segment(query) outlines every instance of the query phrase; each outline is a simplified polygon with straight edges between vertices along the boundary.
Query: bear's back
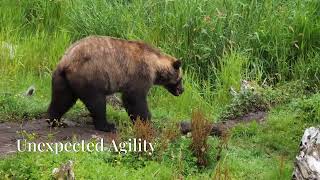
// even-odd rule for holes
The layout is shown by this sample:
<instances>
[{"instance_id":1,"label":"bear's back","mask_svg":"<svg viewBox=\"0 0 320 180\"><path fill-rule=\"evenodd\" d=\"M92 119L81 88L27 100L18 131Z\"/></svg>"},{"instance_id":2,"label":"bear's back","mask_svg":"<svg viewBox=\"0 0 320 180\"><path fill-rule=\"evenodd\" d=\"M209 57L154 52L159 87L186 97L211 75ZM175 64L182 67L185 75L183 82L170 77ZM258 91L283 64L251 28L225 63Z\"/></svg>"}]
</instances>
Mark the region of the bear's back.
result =
<instances>
[{"instance_id":1,"label":"bear's back","mask_svg":"<svg viewBox=\"0 0 320 180\"><path fill-rule=\"evenodd\" d=\"M166 61L158 61L163 56L158 49L154 48L151 46L142 42L136 41L130 41L104 36L89 36L74 43L69 47L59 63L58 68L63 70L68 74L71 79L82 79L81 81L93 82L100 81L104 83L108 82L107 88L111 91L117 91L122 88L134 83L141 84L145 83L149 85L153 82L157 66Z\"/></svg>"}]
</instances>

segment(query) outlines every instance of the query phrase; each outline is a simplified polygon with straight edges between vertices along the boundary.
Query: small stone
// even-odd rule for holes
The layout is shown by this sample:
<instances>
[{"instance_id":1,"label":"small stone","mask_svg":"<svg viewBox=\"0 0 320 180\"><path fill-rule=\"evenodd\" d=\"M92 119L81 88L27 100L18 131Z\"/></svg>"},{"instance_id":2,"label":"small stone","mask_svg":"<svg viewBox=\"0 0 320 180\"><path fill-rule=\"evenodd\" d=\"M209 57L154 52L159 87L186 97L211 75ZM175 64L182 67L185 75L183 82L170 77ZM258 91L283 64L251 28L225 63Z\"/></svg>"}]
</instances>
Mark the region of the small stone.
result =
<instances>
[{"instance_id":1,"label":"small stone","mask_svg":"<svg viewBox=\"0 0 320 180\"><path fill-rule=\"evenodd\" d=\"M31 85L27 90L25 93L25 96L30 96L34 95L35 91L35 86L33 85Z\"/></svg>"}]
</instances>

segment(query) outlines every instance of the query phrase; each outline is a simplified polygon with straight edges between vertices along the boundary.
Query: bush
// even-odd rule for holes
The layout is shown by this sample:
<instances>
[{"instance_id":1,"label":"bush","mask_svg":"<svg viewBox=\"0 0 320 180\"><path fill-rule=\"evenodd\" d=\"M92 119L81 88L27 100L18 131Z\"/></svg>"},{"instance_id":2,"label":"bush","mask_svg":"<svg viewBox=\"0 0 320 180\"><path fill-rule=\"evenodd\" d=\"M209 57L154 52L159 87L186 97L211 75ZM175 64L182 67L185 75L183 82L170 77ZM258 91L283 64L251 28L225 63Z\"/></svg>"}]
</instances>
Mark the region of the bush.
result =
<instances>
[{"instance_id":1,"label":"bush","mask_svg":"<svg viewBox=\"0 0 320 180\"><path fill-rule=\"evenodd\" d=\"M209 147L207 143L208 137L210 134L212 128L212 124L207 120L205 118L203 114L199 111L195 111L192 115L191 126L192 141L190 147L193 153L197 159L197 162L199 166L206 166L208 163L208 159L207 154L209 150Z\"/></svg>"},{"instance_id":2,"label":"bush","mask_svg":"<svg viewBox=\"0 0 320 180\"><path fill-rule=\"evenodd\" d=\"M300 99L297 100L292 103L291 105L293 109L293 110L298 112L300 118L304 120L306 122L312 123L316 125L320 123L320 94L316 94L308 98Z\"/></svg>"}]
</instances>

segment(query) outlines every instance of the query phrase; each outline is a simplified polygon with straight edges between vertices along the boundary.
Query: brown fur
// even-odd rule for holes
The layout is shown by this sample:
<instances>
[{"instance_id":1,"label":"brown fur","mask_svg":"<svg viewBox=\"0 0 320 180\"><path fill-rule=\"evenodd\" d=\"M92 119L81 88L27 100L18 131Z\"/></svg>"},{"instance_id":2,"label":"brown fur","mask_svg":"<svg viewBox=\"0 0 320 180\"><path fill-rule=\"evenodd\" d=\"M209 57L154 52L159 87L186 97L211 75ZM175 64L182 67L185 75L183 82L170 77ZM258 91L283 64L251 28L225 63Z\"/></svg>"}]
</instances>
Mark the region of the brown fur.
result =
<instances>
[{"instance_id":1,"label":"brown fur","mask_svg":"<svg viewBox=\"0 0 320 180\"><path fill-rule=\"evenodd\" d=\"M51 118L60 118L66 109L73 105L72 103L62 103L54 98L59 94L67 93L66 98L71 100L79 98L84 102L92 114L99 114L98 120L102 118L102 107L99 111L94 106L101 106L104 104L98 100L103 95L109 95L120 91L123 95L124 104L130 116L134 114L133 120L140 116L146 119L150 118L150 114L147 107L146 96L150 88L155 84L165 86L169 91L175 95L181 94L183 90L181 78L182 76L179 61L178 69L174 68L174 64L178 62L176 58L170 56L160 52L159 50L147 44L137 41L130 41L104 36L90 36L74 43L65 53L58 65L53 77L53 87L52 102L49 108L49 114ZM71 104L59 113L56 113L57 109L54 104Z\"/></svg>"},{"instance_id":2,"label":"brown fur","mask_svg":"<svg viewBox=\"0 0 320 180\"><path fill-rule=\"evenodd\" d=\"M108 37L90 36L77 42L68 49L58 66L58 69L65 71L68 79L84 82L84 80L90 82L98 79L103 82L110 82L109 87L105 87L110 94L124 90L129 90L126 88L136 88L149 89L154 82L158 72L166 76L171 76L174 72L170 74L171 65L176 59L170 56L160 53L160 51L144 43L135 41L129 41Z\"/></svg>"}]
</instances>

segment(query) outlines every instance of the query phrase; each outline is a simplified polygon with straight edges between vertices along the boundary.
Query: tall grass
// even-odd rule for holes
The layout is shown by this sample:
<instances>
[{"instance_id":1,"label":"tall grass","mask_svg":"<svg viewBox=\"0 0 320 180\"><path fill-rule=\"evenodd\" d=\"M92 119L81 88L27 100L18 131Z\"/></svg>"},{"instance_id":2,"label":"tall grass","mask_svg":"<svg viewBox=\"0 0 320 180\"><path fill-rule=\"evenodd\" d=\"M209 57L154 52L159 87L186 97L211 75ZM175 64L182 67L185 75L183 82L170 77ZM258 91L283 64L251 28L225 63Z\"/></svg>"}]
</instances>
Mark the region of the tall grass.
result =
<instances>
[{"instance_id":1,"label":"tall grass","mask_svg":"<svg viewBox=\"0 0 320 180\"><path fill-rule=\"evenodd\" d=\"M224 56L224 58L220 59L219 60L218 70L217 70L216 74L217 80L216 87L216 95L215 99L216 103L225 105L229 102L231 98L231 94L229 93L228 93L231 87L232 87L237 90L240 90L240 84L242 79L248 79L245 75L245 69L247 65L248 58L243 55L233 52L229 54Z\"/></svg>"},{"instance_id":2,"label":"tall grass","mask_svg":"<svg viewBox=\"0 0 320 180\"><path fill-rule=\"evenodd\" d=\"M225 105L230 98L227 91L231 86L238 87L241 79L254 79L258 82L266 79L269 83L274 83L300 79L307 81L314 89L318 89L320 82L319 77L320 35L320 2L316 0L283 1L279 0L228 0L220 1L198 0L178 0L172 1L114 0L110 1L102 0L62 0L45 1L37 0L22 1L14 0L2 0L0 8L0 41L16 45L17 50L14 60L2 55L5 49L0 45L0 73L13 75L23 71L42 76L45 73L50 73L68 45L73 41L92 34L114 36L129 39L140 39L159 47L165 52L182 59L184 63L184 68L187 72L190 89L194 88L199 89L199 96L211 103L221 102Z\"/></svg>"},{"instance_id":3,"label":"tall grass","mask_svg":"<svg viewBox=\"0 0 320 180\"><path fill-rule=\"evenodd\" d=\"M76 39L90 34L108 35L131 39L141 39L159 46L166 51L184 59L186 67L204 78L210 77L214 82L216 78L211 68L219 68L219 59L231 49L247 53L249 62L253 66L248 66L250 71L255 71L255 65L259 65L259 69L265 73L260 78L268 78L272 83L295 78L295 66L301 58L304 62L314 50L319 54L320 42L320 2L315 0L307 1L289 1L267 0L260 1L252 0L244 0L236 1L232 0L218 1L197 0L157 1L143 1L139 0L129 1L109 1L99 0L94 3L90 1L79 1L75 0L68 14L70 30Z\"/></svg>"},{"instance_id":4,"label":"tall grass","mask_svg":"<svg viewBox=\"0 0 320 180\"><path fill-rule=\"evenodd\" d=\"M1 25L0 29L2 33L8 31L18 35L22 38L24 37L21 35L32 35L32 33L39 31L54 32L63 24L65 17L65 10L64 8L68 2L55 0L51 1L34 0L26 1L12 0L14 1L6 0L2 0L1 2L0 21Z\"/></svg>"}]
</instances>

